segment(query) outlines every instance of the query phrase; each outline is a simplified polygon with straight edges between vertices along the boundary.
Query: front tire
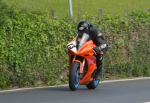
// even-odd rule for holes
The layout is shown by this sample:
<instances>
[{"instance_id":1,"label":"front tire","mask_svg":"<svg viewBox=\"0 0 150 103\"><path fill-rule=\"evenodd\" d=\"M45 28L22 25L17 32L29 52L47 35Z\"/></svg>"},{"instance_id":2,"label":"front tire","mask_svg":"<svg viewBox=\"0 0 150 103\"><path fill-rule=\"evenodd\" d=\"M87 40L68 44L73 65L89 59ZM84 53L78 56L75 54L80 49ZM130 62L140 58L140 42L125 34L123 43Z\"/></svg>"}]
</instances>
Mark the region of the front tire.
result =
<instances>
[{"instance_id":1,"label":"front tire","mask_svg":"<svg viewBox=\"0 0 150 103\"><path fill-rule=\"evenodd\" d=\"M69 72L69 86L70 90L74 91L77 90L80 84L80 79L79 72L80 64L76 62L74 62L74 64L73 62Z\"/></svg>"}]
</instances>

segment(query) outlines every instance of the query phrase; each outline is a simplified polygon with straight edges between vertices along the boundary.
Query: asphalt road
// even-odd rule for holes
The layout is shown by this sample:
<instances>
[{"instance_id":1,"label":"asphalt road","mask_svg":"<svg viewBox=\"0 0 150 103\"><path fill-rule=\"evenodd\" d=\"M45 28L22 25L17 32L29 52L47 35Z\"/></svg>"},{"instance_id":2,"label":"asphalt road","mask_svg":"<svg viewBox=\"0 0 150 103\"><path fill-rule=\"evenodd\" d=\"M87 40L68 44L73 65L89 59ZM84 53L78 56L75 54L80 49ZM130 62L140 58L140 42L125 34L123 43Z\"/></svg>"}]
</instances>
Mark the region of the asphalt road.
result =
<instances>
[{"instance_id":1,"label":"asphalt road","mask_svg":"<svg viewBox=\"0 0 150 103\"><path fill-rule=\"evenodd\" d=\"M0 93L0 103L145 103L150 102L150 79L146 80L142 80L130 81L122 82L106 83L102 83L97 89L93 90L87 90L85 86L81 86L80 89L74 92L70 91L68 87L59 87L39 89L31 90L18 91L12 92Z\"/></svg>"}]
</instances>

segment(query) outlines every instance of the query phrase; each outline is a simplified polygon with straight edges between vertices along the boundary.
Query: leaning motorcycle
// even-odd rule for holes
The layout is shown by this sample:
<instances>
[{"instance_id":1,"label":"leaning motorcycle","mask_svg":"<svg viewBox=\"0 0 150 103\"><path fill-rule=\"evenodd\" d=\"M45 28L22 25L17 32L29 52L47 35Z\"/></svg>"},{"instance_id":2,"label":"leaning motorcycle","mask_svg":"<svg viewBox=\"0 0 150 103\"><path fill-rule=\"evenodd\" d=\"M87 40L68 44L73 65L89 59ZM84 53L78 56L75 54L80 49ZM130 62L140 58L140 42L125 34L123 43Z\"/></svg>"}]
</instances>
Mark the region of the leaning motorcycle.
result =
<instances>
[{"instance_id":1,"label":"leaning motorcycle","mask_svg":"<svg viewBox=\"0 0 150 103\"><path fill-rule=\"evenodd\" d=\"M100 81L99 79L94 78L94 74L95 74L97 68L96 67L96 58L93 49L93 48L97 46L94 44L92 40L90 40L89 35L90 34L84 33L83 34L79 36L79 35L67 45L67 49L69 57L69 88L73 91L77 90L78 89L80 85L87 85L85 86L89 89L94 89L99 85ZM100 53L103 54L103 52Z\"/></svg>"}]
</instances>

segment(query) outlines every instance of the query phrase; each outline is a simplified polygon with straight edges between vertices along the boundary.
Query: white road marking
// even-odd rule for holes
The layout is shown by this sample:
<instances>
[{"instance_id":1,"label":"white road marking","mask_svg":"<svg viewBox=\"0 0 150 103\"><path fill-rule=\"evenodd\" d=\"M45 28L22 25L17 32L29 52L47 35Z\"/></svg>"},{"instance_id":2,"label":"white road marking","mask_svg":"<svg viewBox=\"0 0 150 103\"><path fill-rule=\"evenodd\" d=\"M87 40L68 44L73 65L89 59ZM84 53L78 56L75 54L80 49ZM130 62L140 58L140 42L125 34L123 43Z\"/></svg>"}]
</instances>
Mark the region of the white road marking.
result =
<instances>
[{"instance_id":1,"label":"white road marking","mask_svg":"<svg viewBox=\"0 0 150 103\"><path fill-rule=\"evenodd\" d=\"M1 90L0 93L10 92L21 91L28 90L41 89L48 88L61 87L65 87L69 85L67 84L65 84L63 85L49 86L38 87L28 88L22 88L7 90ZM142 77L140 78L126 79L112 80L101 81L103 82L101 83L106 83L119 82L130 81L141 80L145 80L150 79L150 77ZM150 102L144 102L146 103L150 103Z\"/></svg>"},{"instance_id":2,"label":"white road marking","mask_svg":"<svg viewBox=\"0 0 150 103\"><path fill-rule=\"evenodd\" d=\"M28 90L41 89L48 88L61 87L65 87L69 85L67 84L65 84L63 85L50 86L46 86L38 87L24 88L12 89L8 90L4 90L0 91L0 93L10 92L21 91Z\"/></svg>"},{"instance_id":3,"label":"white road marking","mask_svg":"<svg viewBox=\"0 0 150 103\"><path fill-rule=\"evenodd\" d=\"M102 83L108 83L115 82L119 82L130 81L141 80L145 80L150 79L150 77L140 77L138 78L126 79L122 79L114 80L110 80L102 81Z\"/></svg>"}]
</instances>

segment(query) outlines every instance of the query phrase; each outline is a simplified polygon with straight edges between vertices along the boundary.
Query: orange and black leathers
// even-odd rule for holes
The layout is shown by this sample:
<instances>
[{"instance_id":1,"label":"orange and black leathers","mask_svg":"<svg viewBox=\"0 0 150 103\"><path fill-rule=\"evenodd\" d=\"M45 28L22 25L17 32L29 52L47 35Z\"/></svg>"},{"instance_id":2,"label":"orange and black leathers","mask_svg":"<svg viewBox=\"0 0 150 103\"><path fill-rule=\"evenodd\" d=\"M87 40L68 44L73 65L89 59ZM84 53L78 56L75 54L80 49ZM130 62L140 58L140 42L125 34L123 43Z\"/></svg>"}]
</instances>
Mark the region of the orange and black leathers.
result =
<instances>
[{"instance_id":1,"label":"orange and black leathers","mask_svg":"<svg viewBox=\"0 0 150 103\"><path fill-rule=\"evenodd\" d=\"M96 46L102 48L100 46L104 44L108 45L107 44L107 42L104 38L101 32L99 31L101 30L96 27L91 25L90 24L90 28L88 32L89 32L90 37ZM103 50L107 49L107 46L106 47L101 49L100 51Z\"/></svg>"},{"instance_id":2,"label":"orange and black leathers","mask_svg":"<svg viewBox=\"0 0 150 103\"><path fill-rule=\"evenodd\" d=\"M97 47L93 48L94 51L96 55L95 54L96 58L97 69L95 73L95 75L94 73L95 78L99 78L98 77L100 74L102 70L102 62L103 58L102 55L98 54L100 51L104 51L107 50L107 46L105 48L101 48L102 45L106 44L107 45L107 42L102 35L102 34L98 28L92 25L91 24L88 32L90 36L90 40L91 38L92 40Z\"/></svg>"}]
</instances>

